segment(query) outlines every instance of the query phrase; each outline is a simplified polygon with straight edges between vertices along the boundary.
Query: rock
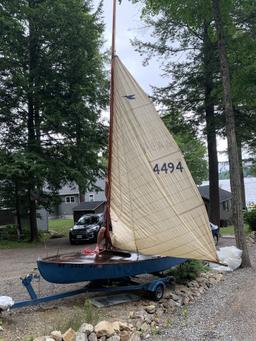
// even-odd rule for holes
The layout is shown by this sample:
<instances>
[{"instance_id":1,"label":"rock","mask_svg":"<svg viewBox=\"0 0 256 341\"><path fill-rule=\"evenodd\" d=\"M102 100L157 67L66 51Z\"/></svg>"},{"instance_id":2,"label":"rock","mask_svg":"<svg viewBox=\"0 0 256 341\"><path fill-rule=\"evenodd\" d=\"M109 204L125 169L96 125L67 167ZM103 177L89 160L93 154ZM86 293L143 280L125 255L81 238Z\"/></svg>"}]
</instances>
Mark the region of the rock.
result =
<instances>
[{"instance_id":1,"label":"rock","mask_svg":"<svg viewBox=\"0 0 256 341\"><path fill-rule=\"evenodd\" d=\"M218 282L224 280L224 278L223 274L216 273L215 276L216 281Z\"/></svg>"},{"instance_id":2,"label":"rock","mask_svg":"<svg viewBox=\"0 0 256 341\"><path fill-rule=\"evenodd\" d=\"M200 277L203 278L208 278L208 273L206 272L201 272L200 275L199 279ZM198 277L197 280L198 282Z\"/></svg>"},{"instance_id":3,"label":"rock","mask_svg":"<svg viewBox=\"0 0 256 341\"><path fill-rule=\"evenodd\" d=\"M177 295L173 293L170 293L170 297L168 297L174 301L179 301L180 300L180 296Z\"/></svg>"},{"instance_id":4,"label":"rock","mask_svg":"<svg viewBox=\"0 0 256 341\"><path fill-rule=\"evenodd\" d=\"M151 316L146 318L145 318L144 322L148 324L151 324L153 315L152 314L152 318Z\"/></svg>"},{"instance_id":5,"label":"rock","mask_svg":"<svg viewBox=\"0 0 256 341\"><path fill-rule=\"evenodd\" d=\"M74 330L71 328L69 328L63 335L63 341L75 341L76 334Z\"/></svg>"},{"instance_id":6,"label":"rock","mask_svg":"<svg viewBox=\"0 0 256 341\"><path fill-rule=\"evenodd\" d=\"M52 331L50 334L51 337L56 341L62 341L62 336L61 331Z\"/></svg>"},{"instance_id":7,"label":"rock","mask_svg":"<svg viewBox=\"0 0 256 341\"><path fill-rule=\"evenodd\" d=\"M118 321L114 321L112 324L113 327L116 332L119 332L120 330L120 322Z\"/></svg>"},{"instance_id":8,"label":"rock","mask_svg":"<svg viewBox=\"0 0 256 341\"><path fill-rule=\"evenodd\" d=\"M105 336L101 336L103 337L100 337L99 341L106 341L107 339L107 337Z\"/></svg>"},{"instance_id":9,"label":"rock","mask_svg":"<svg viewBox=\"0 0 256 341\"><path fill-rule=\"evenodd\" d=\"M83 333L87 335L91 334L94 330L94 329L93 325L87 323L84 323L80 326L79 331L79 332Z\"/></svg>"},{"instance_id":10,"label":"rock","mask_svg":"<svg viewBox=\"0 0 256 341\"><path fill-rule=\"evenodd\" d=\"M4 331L3 327L1 325L0 327L0 331Z\"/></svg>"},{"instance_id":11,"label":"rock","mask_svg":"<svg viewBox=\"0 0 256 341\"><path fill-rule=\"evenodd\" d=\"M190 301L190 298L189 297L185 297L183 301L184 306L185 305L188 305Z\"/></svg>"},{"instance_id":12,"label":"rock","mask_svg":"<svg viewBox=\"0 0 256 341\"><path fill-rule=\"evenodd\" d=\"M207 278L202 277L198 277L197 280L198 284L201 285L205 283L206 279Z\"/></svg>"},{"instance_id":13,"label":"rock","mask_svg":"<svg viewBox=\"0 0 256 341\"><path fill-rule=\"evenodd\" d=\"M108 341L120 341L121 339L119 335L115 335L111 336L111 337L106 340Z\"/></svg>"},{"instance_id":14,"label":"rock","mask_svg":"<svg viewBox=\"0 0 256 341\"><path fill-rule=\"evenodd\" d=\"M176 294L177 292L186 293L186 294L190 293L190 289L184 285L177 285L175 292L176 290Z\"/></svg>"},{"instance_id":15,"label":"rock","mask_svg":"<svg viewBox=\"0 0 256 341\"><path fill-rule=\"evenodd\" d=\"M140 332L141 331L144 333L149 331L150 329L149 323L148 325L145 321L141 326L140 328Z\"/></svg>"},{"instance_id":16,"label":"rock","mask_svg":"<svg viewBox=\"0 0 256 341\"><path fill-rule=\"evenodd\" d=\"M132 319L136 318L135 315L134 311L130 311L128 315L129 318Z\"/></svg>"},{"instance_id":17,"label":"rock","mask_svg":"<svg viewBox=\"0 0 256 341\"><path fill-rule=\"evenodd\" d=\"M136 333L133 333L130 337L128 341L141 341L141 338L139 333L138 332L134 332Z\"/></svg>"},{"instance_id":18,"label":"rock","mask_svg":"<svg viewBox=\"0 0 256 341\"><path fill-rule=\"evenodd\" d=\"M184 286L183 287L176 289L176 294L183 297L187 296L191 294L191 290L188 288Z\"/></svg>"},{"instance_id":19,"label":"rock","mask_svg":"<svg viewBox=\"0 0 256 341\"><path fill-rule=\"evenodd\" d=\"M90 334L88 338L88 341L97 341L97 339L96 332L95 334L94 332Z\"/></svg>"},{"instance_id":20,"label":"rock","mask_svg":"<svg viewBox=\"0 0 256 341\"><path fill-rule=\"evenodd\" d=\"M217 283L217 281L214 277L210 277L212 278L209 278L209 283L212 284L212 285Z\"/></svg>"},{"instance_id":21,"label":"rock","mask_svg":"<svg viewBox=\"0 0 256 341\"><path fill-rule=\"evenodd\" d=\"M161 317L165 314L164 313L163 309L159 308L155 311L157 312L155 314L157 317ZM155 317L150 315L150 316L148 317L153 318Z\"/></svg>"},{"instance_id":22,"label":"rock","mask_svg":"<svg viewBox=\"0 0 256 341\"><path fill-rule=\"evenodd\" d=\"M88 341L87 335L81 332L77 332L75 337L75 341Z\"/></svg>"},{"instance_id":23,"label":"rock","mask_svg":"<svg viewBox=\"0 0 256 341\"><path fill-rule=\"evenodd\" d=\"M173 293L170 289L166 288L164 294L164 298L167 299L171 298L171 296Z\"/></svg>"},{"instance_id":24,"label":"rock","mask_svg":"<svg viewBox=\"0 0 256 341\"><path fill-rule=\"evenodd\" d=\"M150 314L154 314L156 310L156 306L154 305L150 305L145 307L146 312Z\"/></svg>"},{"instance_id":25,"label":"rock","mask_svg":"<svg viewBox=\"0 0 256 341\"><path fill-rule=\"evenodd\" d=\"M198 282L195 280L192 281L187 283L187 286L190 288L198 288L199 286Z\"/></svg>"},{"instance_id":26,"label":"rock","mask_svg":"<svg viewBox=\"0 0 256 341\"><path fill-rule=\"evenodd\" d=\"M128 341L130 337L130 333L128 331L124 330L120 332L120 341Z\"/></svg>"},{"instance_id":27,"label":"rock","mask_svg":"<svg viewBox=\"0 0 256 341\"><path fill-rule=\"evenodd\" d=\"M114 327L113 329L112 323L111 323L107 321L100 321L95 327L95 332L98 338L102 337L100 336L105 336L109 337L113 335L115 332Z\"/></svg>"},{"instance_id":28,"label":"rock","mask_svg":"<svg viewBox=\"0 0 256 341\"><path fill-rule=\"evenodd\" d=\"M38 337L32 340L35 341L55 341L52 337L48 336L42 336Z\"/></svg>"},{"instance_id":29,"label":"rock","mask_svg":"<svg viewBox=\"0 0 256 341\"><path fill-rule=\"evenodd\" d=\"M136 329L139 330L140 330L141 327L143 323L143 321L139 320L138 320L135 325Z\"/></svg>"},{"instance_id":30,"label":"rock","mask_svg":"<svg viewBox=\"0 0 256 341\"><path fill-rule=\"evenodd\" d=\"M168 301L167 301L163 303L163 307L167 309L169 308L169 306Z\"/></svg>"},{"instance_id":31,"label":"rock","mask_svg":"<svg viewBox=\"0 0 256 341\"><path fill-rule=\"evenodd\" d=\"M133 325L127 323L121 322L119 320L119 330L121 331L125 330L130 332L133 331L134 328Z\"/></svg>"},{"instance_id":32,"label":"rock","mask_svg":"<svg viewBox=\"0 0 256 341\"><path fill-rule=\"evenodd\" d=\"M169 305L171 306L175 306L178 307L176 306L180 307L182 305L183 299L183 298L179 296L179 299L177 300L170 299L169 301Z\"/></svg>"},{"instance_id":33,"label":"rock","mask_svg":"<svg viewBox=\"0 0 256 341\"><path fill-rule=\"evenodd\" d=\"M142 311L138 311L134 313L134 318L140 318L142 320L146 319L145 318L145 314L146 316L145 311L141 310Z\"/></svg>"}]
</instances>

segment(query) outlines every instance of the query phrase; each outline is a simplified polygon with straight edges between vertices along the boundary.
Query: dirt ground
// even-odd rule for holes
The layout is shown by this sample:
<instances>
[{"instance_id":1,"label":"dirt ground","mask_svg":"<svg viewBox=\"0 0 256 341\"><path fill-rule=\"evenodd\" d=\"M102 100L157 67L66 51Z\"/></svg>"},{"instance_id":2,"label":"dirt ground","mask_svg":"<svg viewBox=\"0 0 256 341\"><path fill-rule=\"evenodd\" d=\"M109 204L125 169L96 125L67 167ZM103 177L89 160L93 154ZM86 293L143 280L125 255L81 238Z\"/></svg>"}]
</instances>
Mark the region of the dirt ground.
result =
<instances>
[{"instance_id":1,"label":"dirt ground","mask_svg":"<svg viewBox=\"0 0 256 341\"><path fill-rule=\"evenodd\" d=\"M11 310L10 312L3 312L0 318L0 326L4 327L0 334L0 341L16 341L20 340L24 341L31 340L27 337L35 337L48 334L53 330L60 330L64 333L70 326L77 330L83 322L90 322L96 324L99 320L108 319L122 319L126 321L129 311L136 309L135 307L144 303L137 302L101 309L95 308L88 304L88 298L96 294L88 294L88 293L31 307ZM36 260L40 257L50 256L55 254L76 251L80 251L83 247L90 248L94 248L95 244L85 245L70 245L67 238L56 239L48 240L46 246L28 249L0 249L0 296L10 296L16 301L30 298L22 284L20 278L32 272L36 266ZM33 286L35 290L40 296L50 294L73 290L81 288L81 283L67 285L53 284L40 279L40 281L33 281Z\"/></svg>"},{"instance_id":2,"label":"dirt ground","mask_svg":"<svg viewBox=\"0 0 256 341\"><path fill-rule=\"evenodd\" d=\"M211 288L204 297L191 306L191 317L198 313L205 329L208 322L210 331L212 327L212 321L207 315L210 308L215 314L216 325L221 326L222 321L230 321L234 326L221 336L217 336L202 334L198 325L198 330L194 329L193 317L191 321L192 326L189 330L189 322L186 326L188 338L178 334L182 328L185 334L185 327L180 328L178 312L176 321L173 315L172 320L177 323L177 334L175 334L175 322L170 329L165 331L162 336L155 336L152 340L240 340L256 340L256 325L254 318L256 311L256 288L255 273L254 268L244 272L240 270L236 273L227 275L227 279L217 288ZM96 309L89 306L84 307L84 303L88 297L88 294L36 306L19 309L3 313L1 319L3 329L0 333L0 340L9 341L27 340L28 335L34 337L46 334L55 329L65 331L70 325L74 328L78 328L83 321L96 323L98 319L112 319L126 320L129 312L139 310L150 302L143 300L133 303L128 303L108 308ZM22 286L19 278L31 272L36 265L36 258L69 251L79 250L84 246L78 245L70 246L66 238L49 240L45 246L31 249L0 249L0 295L11 296L15 301L29 297ZM55 285L41 280L35 284L35 289L42 295L81 287L81 285ZM231 238L222 238L219 246L234 245L235 241ZM255 266L255 255L256 247L252 246L250 252ZM214 303L209 307L209 300ZM217 300L218 295L223 298ZM203 313L203 309L208 310Z\"/></svg>"}]
</instances>

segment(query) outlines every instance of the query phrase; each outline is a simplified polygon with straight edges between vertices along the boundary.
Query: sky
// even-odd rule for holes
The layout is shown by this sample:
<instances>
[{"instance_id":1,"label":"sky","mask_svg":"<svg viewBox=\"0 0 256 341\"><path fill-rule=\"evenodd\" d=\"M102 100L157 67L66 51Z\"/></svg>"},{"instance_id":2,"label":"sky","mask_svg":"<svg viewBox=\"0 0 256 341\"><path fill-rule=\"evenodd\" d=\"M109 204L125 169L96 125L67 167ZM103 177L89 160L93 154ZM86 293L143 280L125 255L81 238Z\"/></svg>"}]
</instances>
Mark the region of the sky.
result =
<instances>
[{"instance_id":1,"label":"sky","mask_svg":"<svg viewBox=\"0 0 256 341\"><path fill-rule=\"evenodd\" d=\"M143 22L140 20L141 4L131 4L131 2L127 0L122 0L122 4L120 6L117 1L116 26L116 53L144 90L150 94L152 93L151 86L160 86L164 84L164 81L161 77L159 67L159 63L155 60L151 61L147 67L143 66L143 61L144 57L139 55L135 50L130 41L136 37L144 41L150 39L149 30L145 28ZM104 6L103 8L104 12L105 32L106 48L111 48L112 26L112 0L104 0ZM99 0L94 0L94 4L98 4Z\"/></svg>"},{"instance_id":2,"label":"sky","mask_svg":"<svg viewBox=\"0 0 256 341\"><path fill-rule=\"evenodd\" d=\"M127 0L122 0L122 4L120 6L117 1L116 26L116 53L140 85L148 94L152 94L152 86L163 86L166 84L167 80L161 77L160 63L156 58L151 60L148 66L143 66L144 57L139 55L139 54L132 45L131 42L135 37L143 41L152 40L149 29L145 28L144 24L140 18L141 8L142 8L141 4L133 4ZM105 27L105 32L104 36L106 41L105 45L106 49L111 49L112 29L112 0L104 0L103 6ZM222 151L219 155L219 161L227 161L227 153L223 152L227 149L227 144L226 140L218 139L218 150ZM100 0L94 0L96 7Z\"/></svg>"}]
</instances>

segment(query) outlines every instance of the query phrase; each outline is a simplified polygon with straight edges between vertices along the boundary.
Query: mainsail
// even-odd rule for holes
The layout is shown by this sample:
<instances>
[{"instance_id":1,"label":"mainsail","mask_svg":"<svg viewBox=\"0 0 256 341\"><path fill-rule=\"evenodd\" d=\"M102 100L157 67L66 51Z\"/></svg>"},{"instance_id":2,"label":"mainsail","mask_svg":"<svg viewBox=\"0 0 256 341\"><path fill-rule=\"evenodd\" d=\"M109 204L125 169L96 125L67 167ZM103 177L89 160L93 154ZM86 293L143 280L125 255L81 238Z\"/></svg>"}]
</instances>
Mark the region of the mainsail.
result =
<instances>
[{"instance_id":1,"label":"mainsail","mask_svg":"<svg viewBox=\"0 0 256 341\"><path fill-rule=\"evenodd\" d=\"M160 118L152 102L121 62L116 55L113 60L114 66L114 98L112 136L112 151L111 192L110 211L113 230L113 242L116 247L149 255L155 255L218 261L205 206L194 182L179 148Z\"/></svg>"}]
</instances>

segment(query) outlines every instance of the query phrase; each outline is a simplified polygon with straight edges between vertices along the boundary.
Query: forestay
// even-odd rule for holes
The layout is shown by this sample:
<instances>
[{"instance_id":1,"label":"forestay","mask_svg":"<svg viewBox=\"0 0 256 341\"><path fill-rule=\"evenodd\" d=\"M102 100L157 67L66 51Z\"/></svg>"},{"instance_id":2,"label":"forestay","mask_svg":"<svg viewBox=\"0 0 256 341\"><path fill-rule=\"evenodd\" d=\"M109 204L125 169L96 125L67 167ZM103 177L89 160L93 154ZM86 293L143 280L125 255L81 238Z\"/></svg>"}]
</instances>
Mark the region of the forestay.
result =
<instances>
[{"instance_id":1,"label":"forestay","mask_svg":"<svg viewBox=\"0 0 256 341\"><path fill-rule=\"evenodd\" d=\"M113 242L116 247L149 255L170 256L214 261L218 261L205 206L189 171L179 148L160 118L154 107L151 100L144 92L121 62L118 57L114 57L114 96L111 188L110 212L113 229Z\"/></svg>"}]
</instances>

